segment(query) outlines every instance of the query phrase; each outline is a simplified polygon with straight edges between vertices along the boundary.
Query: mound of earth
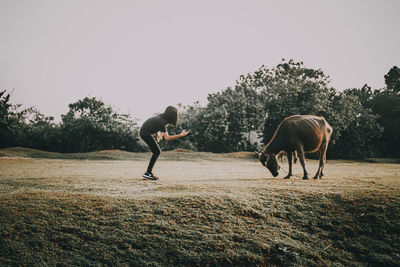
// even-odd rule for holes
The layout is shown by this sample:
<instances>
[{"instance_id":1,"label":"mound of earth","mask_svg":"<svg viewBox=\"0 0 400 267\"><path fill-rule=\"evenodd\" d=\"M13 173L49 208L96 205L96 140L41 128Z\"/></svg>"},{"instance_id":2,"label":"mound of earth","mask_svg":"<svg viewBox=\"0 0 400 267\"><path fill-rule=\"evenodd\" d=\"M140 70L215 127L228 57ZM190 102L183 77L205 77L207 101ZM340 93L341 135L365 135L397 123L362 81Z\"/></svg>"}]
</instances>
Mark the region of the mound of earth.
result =
<instances>
[{"instance_id":1,"label":"mound of earth","mask_svg":"<svg viewBox=\"0 0 400 267\"><path fill-rule=\"evenodd\" d=\"M120 150L105 150L82 153L63 153L51 152L35 149L19 147L8 148L0 149L0 158L8 157L29 158L63 159L102 160L149 160L150 156L150 152L131 152ZM191 150L178 148L170 151L163 151L160 156L160 160L170 160L183 161L187 160L194 161L210 160L218 161L222 161L234 159L243 160L254 160L255 156L253 152L245 152L223 153L198 152Z\"/></svg>"}]
</instances>

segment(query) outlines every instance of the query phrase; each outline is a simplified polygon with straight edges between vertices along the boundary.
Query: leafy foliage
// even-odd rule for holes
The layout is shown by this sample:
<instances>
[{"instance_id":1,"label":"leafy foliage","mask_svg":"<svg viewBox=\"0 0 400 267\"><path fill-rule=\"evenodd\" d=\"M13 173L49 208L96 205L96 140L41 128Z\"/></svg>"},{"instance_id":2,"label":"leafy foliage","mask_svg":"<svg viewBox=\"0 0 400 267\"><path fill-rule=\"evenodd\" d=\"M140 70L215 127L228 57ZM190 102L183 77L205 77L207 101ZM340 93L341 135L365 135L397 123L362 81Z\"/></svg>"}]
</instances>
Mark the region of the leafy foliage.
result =
<instances>
[{"instance_id":1,"label":"leafy foliage","mask_svg":"<svg viewBox=\"0 0 400 267\"><path fill-rule=\"evenodd\" d=\"M322 70L316 70L304 67L303 62L283 61L271 70L263 66L253 73L241 76L236 86L208 96L208 103L206 107L201 107L197 105L186 107L180 111L183 129L195 129L185 141L185 147L190 148L190 144L198 151L227 152L256 149L257 144L253 145L250 141L250 133L259 132L263 139L262 143L268 142L274 133L280 122L286 117L297 114L311 114L324 116L334 129L332 140L328 151L329 157L352 158L383 156L395 156L397 149L393 144L392 140L399 140L395 134L399 129L394 126L396 118L392 118L400 105L396 101L396 94L387 89L385 94L374 91L366 84L361 89L355 88L339 92L329 86L329 77L324 74ZM182 143L178 142L174 144L169 144L168 148L182 147Z\"/></svg>"},{"instance_id":2,"label":"leafy foliage","mask_svg":"<svg viewBox=\"0 0 400 267\"><path fill-rule=\"evenodd\" d=\"M64 152L83 152L107 149L121 148L126 150L135 151L139 149L138 142L137 124L130 119L129 115L116 113L110 106L106 106L103 102L95 98L85 98L69 105L69 112L62 116L61 130L64 143L69 145L64 147Z\"/></svg>"},{"instance_id":3,"label":"leafy foliage","mask_svg":"<svg viewBox=\"0 0 400 267\"><path fill-rule=\"evenodd\" d=\"M262 102L265 116L263 132L264 142L270 139L273 135L278 124L286 117L297 114L308 114L323 115L327 114L327 109L330 105L330 97L332 92L328 85L328 77L320 70L315 70L304 67L302 62L295 62L291 60L287 62L283 60L276 68L270 70L263 66L253 74L248 74L247 77L241 77L241 83L254 90L260 92Z\"/></svg>"},{"instance_id":4,"label":"leafy foliage","mask_svg":"<svg viewBox=\"0 0 400 267\"><path fill-rule=\"evenodd\" d=\"M47 117L38 111L37 109L31 108L25 120L29 122L25 124L24 128L25 140L23 146L31 148L40 148L44 150L51 151L58 150L62 145L61 138L62 140L62 135L60 127L55 123L53 117Z\"/></svg>"},{"instance_id":5,"label":"leafy foliage","mask_svg":"<svg viewBox=\"0 0 400 267\"><path fill-rule=\"evenodd\" d=\"M144 147L139 143L137 123L132 120L129 115L116 113L111 107L106 105L101 101L95 98L85 98L69 105L70 111L66 114L62 116L62 123L55 123L53 117L47 117L34 108L30 108L19 111L20 105L13 105L9 103L10 98L10 94L6 94L6 90L0 93L0 147L21 146L59 152L85 152L103 149L124 149L130 151L143 151Z\"/></svg>"},{"instance_id":6,"label":"leafy foliage","mask_svg":"<svg viewBox=\"0 0 400 267\"><path fill-rule=\"evenodd\" d=\"M320 69L308 68L301 62L283 60L273 69L262 66L253 73L241 76L234 87L229 87L217 93L208 95L208 103L204 108L197 102L188 106L179 105L179 121L177 127L169 129L170 134L177 134L184 130L192 130L188 136L171 142L160 142L162 150L180 148L198 151L220 152L251 151L257 150L270 140L280 122L286 117L297 114L311 114L324 116L334 130L328 153L329 158L399 157L400 141L398 133L400 129L399 113L400 109L400 68L393 66L385 76L386 87L379 90L374 90L366 84L361 88L353 88L340 92L329 86L329 77ZM47 117L33 108L20 111L20 105L11 105L10 95L3 90L0 94L0 146L4 147L17 145L62 152L84 152L105 149L122 149L130 151L142 151L147 148L138 139L138 125L129 115L116 113L112 107L105 105L101 100L87 97L69 105L69 111L62 116L62 122L58 124L54 122L54 118Z\"/></svg>"},{"instance_id":7,"label":"leafy foliage","mask_svg":"<svg viewBox=\"0 0 400 267\"><path fill-rule=\"evenodd\" d=\"M372 102L372 109L374 113L378 116L378 123L384 128L382 135L378 140L377 143L380 147L381 156L390 157L400 157L400 138L399 134L400 130L400 94L390 92L386 90L377 91Z\"/></svg>"},{"instance_id":8,"label":"leafy foliage","mask_svg":"<svg viewBox=\"0 0 400 267\"><path fill-rule=\"evenodd\" d=\"M23 142L24 138L23 129L24 131L24 120L25 116L29 109L20 110L21 105L14 105L10 103L10 93L8 93L4 90L0 92L0 147L4 147L13 146L17 145Z\"/></svg>"},{"instance_id":9,"label":"leafy foliage","mask_svg":"<svg viewBox=\"0 0 400 267\"><path fill-rule=\"evenodd\" d=\"M338 109L335 114L343 115L335 122L340 131L340 136L336 138L336 141L329 153L341 158L354 158L373 157L377 155L377 141L383 130L383 129L377 120L378 116L371 111L370 104L373 94L371 88L366 85L360 89L348 89L338 95L340 99L340 104L337 105Z\"/></svg>"},{"instance_id":10,"label":"leafy foliage","mask_svg":"<svg viewBox=\"0 0 400 267\"><path fill-rule=\"evenodd\" d=\"M385 83L388 91L394 93L400 93L400 67L399 69L396 65L389 70L389 72L384 76L385 80Z\"/></svg>"}]
</instances>

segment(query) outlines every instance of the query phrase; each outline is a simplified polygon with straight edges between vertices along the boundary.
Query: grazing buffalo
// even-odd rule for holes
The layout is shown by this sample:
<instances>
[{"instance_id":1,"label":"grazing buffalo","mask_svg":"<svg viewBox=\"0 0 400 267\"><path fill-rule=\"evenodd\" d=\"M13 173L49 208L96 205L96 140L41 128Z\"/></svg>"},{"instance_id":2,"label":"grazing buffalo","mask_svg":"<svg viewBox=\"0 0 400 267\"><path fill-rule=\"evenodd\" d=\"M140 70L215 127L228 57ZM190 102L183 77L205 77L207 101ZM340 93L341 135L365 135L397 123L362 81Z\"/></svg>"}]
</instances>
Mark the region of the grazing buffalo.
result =
<instances>
[{"instance_id":1,"label":"grazing buffalo","mask_svg":"<svg viewBox=\"0 0 400 267\"><path fill-rule=\"evenodd\" d=\"M326 120L322 117L311 115L295 115L286 118L280 123L269 143L265 147L262 152L258 155L262 164L268 168L273 176L277 177L279 167L275 156L282 151L286 152L288 158L289 168L288 175L284 178L288 179L292 174L292 160L294 152L296 151L304 172L303 179L308 179L308 175L305 166L305 160L304 153L308 153L317 152L319 156L319 168L313 179L321 178L323 175L323 170L326 159L326 153L333 129Z\"/></svg>"}]
</instances>

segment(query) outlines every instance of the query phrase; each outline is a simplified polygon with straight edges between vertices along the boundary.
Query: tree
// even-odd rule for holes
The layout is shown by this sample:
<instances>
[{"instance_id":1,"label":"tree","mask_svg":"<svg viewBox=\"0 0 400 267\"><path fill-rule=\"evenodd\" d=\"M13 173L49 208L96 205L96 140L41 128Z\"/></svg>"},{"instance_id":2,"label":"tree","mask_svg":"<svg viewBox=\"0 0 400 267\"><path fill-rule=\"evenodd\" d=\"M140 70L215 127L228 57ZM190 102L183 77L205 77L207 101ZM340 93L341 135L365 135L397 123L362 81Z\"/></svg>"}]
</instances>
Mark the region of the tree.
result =
<instances>
[{"instance_id":1,"label":"tree","mask_svg":"<svg viewBox=\"0 0 400 267\"><path fill-rule=\"evenodd\" d=\"M54 122L54 118L45 116L39 111L35 108L30 108L30 109L25 118L26 122L24 129L24 139L23 146L33 148L49 151L62 151L62 144L61 142L62 138L61 133L60 126Z\"/></svg>"},{"instance_id":2,"label":"tree","mask_svg":"<svg viewBox=\"0 0 400 267\"><path fill-rule=\"evenodd\" d=\"M397 66L393 66L389 71L384 77L387 90L393 93L400 93L400 70Z\"/></svg>"},{"instance_id":3,"label":"tree","mask_svg":"<svg viewBox=\"0 0 400 267\"><path fill-rule=\"evenodd\" d=\"M20 110L21 105L14 105L10 103L10 93L8 93L4 90L0 92L0 147L5 147L16 146L21 144L23 140L23 133L24 119L28 109Z\"/></svg>"},{"instance_id":4,"label":"tree","mask_svg":"<svg viewBox=\"0 0 400 267\"><path fill-rule=\"evenodd\" d=\"M62 121L61 128L65 152L81 152L94 151L104 149L125 149L131 151L141 150L138 140L137 124L131 119L129 115L116 113L111 107L106 105L101 101L95 98L91 98L85 97L85 98L69 105L69 112L62 116Z\"/></svg>"},{"instance_id":5,"label":"tree","mask_svg":"<svg viewBox=\"0 0 400 267\"><path fill-rule=\"evenodd\" d=\"M197 144L198 144L200 150L204 151L219 152L227 152L231 150L231 144L229 139L228 128L228 111L227 104L224 99L225 98L218 96L221 94L215 94L213 95L209 95L208 98L209 102L205 108L198 113L196 117L197 121L197 128L201 128L201 132L197 133L203 135Z\"/></svg>"},{"instance_id":6,"label":"tree","mask_svg":"<svg viewBox=\"0 0 400 267\"><path fill-rule=\"evenodd\" d=\"M261 100L263 105L264 118L263 137L265 142L270 140L279 123L286 117L297 114L304 114L325 115L330 104L330 100L331 90L328 86L328 77L320 70L316 70L304 67L302 62L294 62L293 60L283 61L271 70L263 66L252 74L241 77L240 84L260 93Z\"/></svg>"},{"instance_id":7,"label":"tree","mask_svg":"<svg viewBox=\"0 0 400 267\"><path fill-rule=\"evenodd\" d=\"M9 102L10 96L10 94L6 94L6 90L0 92L0 147L6 147L13 143L12 136L13 115L10 110L12 106Z\"/></svg>"},{"instance_id":8,"label":"tree","mask_svg":"<svg viewBox=\"0 0 400 267\"><path fill-rule=\"evenodd\" d=\"M381 156L386 157L400 157L400 134L399 136L400 128L400 95L386 90L376 91L372 104L372 109L374 113L378 116L378 122L383 128L383 132L381 138L379 138L378 143L380 146Z\"/></svg>"},{"instance_id":9,"label":"tree","mask_svg":"<svg viewBox=\"0 0 400 267\"><path fill-rule=\"evenodd\" d=\"M370 104L372 110L378 117L377 121L383 128L383 132L377 143L381 152L380 156L387 157L400 157L400 138L399 134L400 130L400 118L398 114L400 114L400 70L397 66L393 66L384 77L385 79L386 87L380 90L376 90Z\"/></svg>"},{"instance_id":10,"label":"tree","mask_svg":"<svg viewBox=\"0 0 400 267\"><path fill-rule=\"evenodd\" d=\"M263 138L264 144L271 139L280 122L286 117L297 114L310 114L324 116L334 129L328 154L332 157L342 157L353 158L373 155L376 150L373 144L383 130L377 122L377 116L373 114L371 107L372 105L373 93L370 87L366 86L360 89L351 89L341 93L329 86L329 76L325 75L322 70L307 68L300 62L282 60L275 68L269 69L263 66L253 73L241 77L240 84L259 92L264 108L264 121ZM349 147L353 148L350 152Z\"/></svg>"},{"instance_id":11,"label":"tree","mask_svg":"<svg viewBox=\"0 0 400 267\"><path fill-rule=\"evenodd\" d=\"M233 88L229 87L221 92L209 95L208 98L209 103L205 109L202 119L206 121L203 123L205 132L209 135L208 146L213 152L231 152L243 150L254 150L256 144L252 143L249 137L251 132L259 130L262 123L262 105L260 101L260 95L252 88L239 83Z\"/></svg>"},{"instance_id":12,"label":"tree","mask_svg":"<svg viewBox=\"0 0 400 267\"><path fill-rule=\"evenodd\" d=\"M335 143L331 148L329 152L330 154L340 158L348 158L352 159L356 158L373 157L379 155L379 147L377 147L377 141L381 134L383 129L378 122L378 116L373 113L371 107L371 102L373 99L374 94L370 87L365 85L360 89L348 89L343 92L336 95L336 98L333 102L333 106L336 108L331 116L333 120L340 132L336 134L336 139Z\"/></svg>"}]
</instances>

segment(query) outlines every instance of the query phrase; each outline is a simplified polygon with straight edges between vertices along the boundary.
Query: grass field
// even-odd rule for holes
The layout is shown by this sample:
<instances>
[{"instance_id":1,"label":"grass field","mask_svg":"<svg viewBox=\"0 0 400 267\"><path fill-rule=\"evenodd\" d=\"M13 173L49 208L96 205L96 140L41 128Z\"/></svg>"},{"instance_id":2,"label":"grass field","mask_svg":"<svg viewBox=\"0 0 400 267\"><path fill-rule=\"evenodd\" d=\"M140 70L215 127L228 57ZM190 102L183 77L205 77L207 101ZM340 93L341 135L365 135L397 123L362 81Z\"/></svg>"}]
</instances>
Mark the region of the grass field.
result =
<instances>
[{"instance_id":1,"label":"grass field","mask_svg":"<svg viewBox=\"0 0 400 267\"><path fill-rule=\"evenodd\" d=\"M214 154L180 150L163 153L153 172L162 178L158 181L144 181L141 177L151 154L116 151L105 151L82 154L58 154L20 148L0 149L0 265L58 265L183 266L269 266L400 266L400 164L366 161L328 161L325 168L325 178L320 180L303 180L297 177L284 181L285 172L274 178L250 153ZM307 160L306 166L312 176L317 168L317 160ZM301 167L298 163L294 168L294 174L302 175ZM280 163L283 169L287 169L286 163Z\"/></svg>"}]
</instances>

